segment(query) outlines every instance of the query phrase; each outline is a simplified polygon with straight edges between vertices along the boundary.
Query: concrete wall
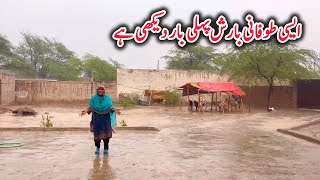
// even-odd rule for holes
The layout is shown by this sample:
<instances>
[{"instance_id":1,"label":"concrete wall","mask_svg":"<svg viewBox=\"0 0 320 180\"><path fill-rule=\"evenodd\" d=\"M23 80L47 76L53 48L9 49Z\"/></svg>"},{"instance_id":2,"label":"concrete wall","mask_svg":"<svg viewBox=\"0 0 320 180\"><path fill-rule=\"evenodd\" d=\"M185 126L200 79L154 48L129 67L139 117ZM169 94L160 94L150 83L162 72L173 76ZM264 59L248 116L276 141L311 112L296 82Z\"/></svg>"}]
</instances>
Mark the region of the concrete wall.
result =
<instances>
[{"instance_id":1,"label":"concrete wall","mask_svg":"<svg viewBox=\"0 0 320 180\"><path fill-rule=\"evenodd\" d=\"M179 70L150 70L128 69L118 69L117 74L117 94L121 93L133 93L142 94L144 89L168 90L175 89L178 87L183 85L188 82L206 81L210 81L217 82L227 81L228 77L226 76L222 76L217 73L212 72L208 71L199 71L193 70L189 71ZM284 86L278 82L274 88L272 96L270 101L270 105L276 108L296 108L296 92L294 87L288 86ZM252 107L266 107L268 90L268 86L261 85L263 86L252 86L251 91L250 102ZM247 94L243 99L245 104L248 105L249 101L249 87L245 86L240 86ZM211 95L204 95L205 100L211 102ZM192 96L191 99L197 100L197 96ZM227 95L222 97L223 98L227 98ZM185 103L187 98L184 98Z\"/></svg>"},{"instance_id":2,"label":"concrete wall","mask_svg":"<svg viewBox=\"0 0 320 180\"><path fill-rule=\"evenodd\" d=\"M141 94L145 89L166 90L171 90L183 85L188 82L207 81L213 81L218 82L227 81L227 76L221 76L216 73L208 71L200 71L192 70L188 71L180 70L151 70L129 69L117 69L117 94L122 93L136 93Z\"/></svg>"},{"instance_id":3,"label":"concrete wall","mask_svg":"<svg viewBox=\"0 0 320 180\"><path fill-rule=\"evenodd\" d=\"M9 104L17 100L28 103L39 103L62 102L88 101L92 95L91 91L93 87L94 94L98 83L91 84L91 82L67 81L35 80L15 80L15 75L8 73L0 73L1 84L0 93L0 104ZM135 93L142 94L144 89L148 89L167 90L174 89L188 82L203 81L212 81L219 82L228 80L226 76L221 76L215 73L206 71L194 71L172 70L141 70L119 69L117 72L117 77L118 83L103 83L106 87L107 93L116 101L120 92L127 93ZM297 94L295 84L293 87L289 86L275 86L273 94L271 98L270 105L276 108L285 108L296 107L296 98ZM267 100L268 86L255 86L251 88L251 107L265 107ZM30 94L24 99L19 99L15 97L15 91L26 91ZM249 104L249 87L241 86L242 89L246 92L247 96L244 97L244 103ZM208 97L209 102L212 97Z\"/></svg>"},{"instance_id":4,"label":"concrete wall","mask_svg":"<svg viewBox=\"0 0 320 180\"><path fill-rule=\"evenodd\" d=\"M97 83L92 84L91 82L64 81L37 80L16 80L16 88L15 86L16 91L28 91L28 96L24 99L20 99L20 101L27 103L41 103L62 102L71 102L88 101L92 95L92 90L95 95ZM106 86L106 91L111 97L115 97L116 88L115 83L111 83L105 84Z\"/></svg>"},{"instance_id":5,"label":"concrete wall","mask_svg":"<svg viewBox=\"0 0 320 180\"><path fill-rule=\"evenodd\" d=\"M0 72L0 104L9 104L15 101L15 74L10 73Z\"/></svg>"}]
</instances>

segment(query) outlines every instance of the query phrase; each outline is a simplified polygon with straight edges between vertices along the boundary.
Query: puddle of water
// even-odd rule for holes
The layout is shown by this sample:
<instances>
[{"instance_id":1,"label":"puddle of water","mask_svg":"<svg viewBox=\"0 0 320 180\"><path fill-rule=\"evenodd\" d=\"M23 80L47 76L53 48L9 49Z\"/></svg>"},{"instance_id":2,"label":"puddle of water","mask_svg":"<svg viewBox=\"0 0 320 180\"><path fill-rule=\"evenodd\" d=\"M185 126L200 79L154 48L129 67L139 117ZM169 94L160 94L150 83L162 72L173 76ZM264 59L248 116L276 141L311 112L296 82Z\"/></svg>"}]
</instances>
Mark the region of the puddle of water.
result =
<instances>
[{"instance_id":1,"label":"puddle of water","mask_svg":"<svg viewBox=\"0 0 320 180\"><path fill-rule=\"evenodd\" d=\"M6 179L142 179L200 179L250 179L320 179L319 171L320 167L320 148L306 143L300 143L271 131L267 131L263 129L267 121L276 122L265 114L245 115L226 115L206 114L197 116L192 114L168 111L157 113L158 110L138 111L138 115L129 115L133 119L128 119L128 123L133 123L134 120L141 119L141 124L149 122L160 126L161 132L121 131L116 133L110 142L110 154L97 156L93 153L95 149L91 133L87 132L0 132L0 141L21 141L25 146L15 149L0 149L0 176Z\"/></svg>"}]
</instances>

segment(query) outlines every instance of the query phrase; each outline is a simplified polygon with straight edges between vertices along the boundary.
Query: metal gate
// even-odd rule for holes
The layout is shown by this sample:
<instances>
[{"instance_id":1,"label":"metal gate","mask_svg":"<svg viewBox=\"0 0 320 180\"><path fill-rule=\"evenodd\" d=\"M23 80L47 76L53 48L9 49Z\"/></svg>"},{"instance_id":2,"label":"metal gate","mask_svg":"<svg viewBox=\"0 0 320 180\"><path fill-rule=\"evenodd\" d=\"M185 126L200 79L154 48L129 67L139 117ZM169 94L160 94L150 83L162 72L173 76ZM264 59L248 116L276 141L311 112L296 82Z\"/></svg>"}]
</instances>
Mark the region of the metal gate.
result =
<instances>
[{"instance_id":1,"label":"metal gate","mask_svg":"<svg viewBox=\"0 0 320 180\"><path fill-rule=\"evenodd\" d=\"M298 80L297 83L297 107L300 108L319 109L320 109L320 79L318 80Z\"/></svg>"}]
</instances>

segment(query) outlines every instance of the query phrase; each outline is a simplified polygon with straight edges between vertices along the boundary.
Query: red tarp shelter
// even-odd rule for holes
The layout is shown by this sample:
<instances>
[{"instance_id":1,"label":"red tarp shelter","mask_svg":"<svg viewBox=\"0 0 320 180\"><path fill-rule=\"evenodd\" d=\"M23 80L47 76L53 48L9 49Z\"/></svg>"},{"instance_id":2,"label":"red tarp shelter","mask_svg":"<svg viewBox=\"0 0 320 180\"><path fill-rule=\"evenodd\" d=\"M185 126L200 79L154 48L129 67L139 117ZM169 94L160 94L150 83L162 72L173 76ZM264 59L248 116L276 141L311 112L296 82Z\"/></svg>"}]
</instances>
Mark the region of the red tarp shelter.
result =
<instances>
[{"instance_id":1,"label":"red tarp shelter","mask_svg":"<svg viewBox=\"0 0 320 180\"><path fill-rule=\"evenodd\" d=\"M196 94L201 93L199 94L211 93L222 92L234 94L240 96L244 96L245 94L243 90L232 82L191 82L193 83L188 83L178 88L181 90L183 90L183 96L193 95Z\"/></svg>"}]
</instances>

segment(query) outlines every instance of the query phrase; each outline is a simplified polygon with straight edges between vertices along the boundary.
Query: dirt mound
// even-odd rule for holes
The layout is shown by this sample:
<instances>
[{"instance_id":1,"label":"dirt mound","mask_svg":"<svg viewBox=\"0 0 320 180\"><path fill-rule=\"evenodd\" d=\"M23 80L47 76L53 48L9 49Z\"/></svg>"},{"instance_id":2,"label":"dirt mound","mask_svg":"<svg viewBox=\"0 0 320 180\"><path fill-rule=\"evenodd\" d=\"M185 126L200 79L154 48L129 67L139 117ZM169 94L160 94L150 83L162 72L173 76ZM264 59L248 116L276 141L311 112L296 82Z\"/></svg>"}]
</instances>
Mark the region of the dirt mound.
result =
<instances>
[{"instance_id":1,"label":"dirt mound","mask_svg":"<svg viewBox=\"0 0 320 180\"><path fill-rule=\"evenodd\" d=\"M27 107L22 107L20 108L19 108L15 110L12 111L13 114L22 115L36 115L37 113L36 111L31 108Z\"/></svg>"},{"instance_id":2,"label":"dirt mound","mask_svg":"<svg viewBox=\"0 0 320 180\"><path fill-rule=\"evenodd\" d=\"M7 113L5 112L13 111L8 108L1 106L0 107L0 114Z\"/></svg>"}]
</instances>

